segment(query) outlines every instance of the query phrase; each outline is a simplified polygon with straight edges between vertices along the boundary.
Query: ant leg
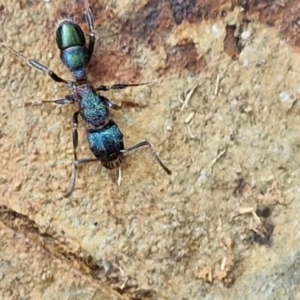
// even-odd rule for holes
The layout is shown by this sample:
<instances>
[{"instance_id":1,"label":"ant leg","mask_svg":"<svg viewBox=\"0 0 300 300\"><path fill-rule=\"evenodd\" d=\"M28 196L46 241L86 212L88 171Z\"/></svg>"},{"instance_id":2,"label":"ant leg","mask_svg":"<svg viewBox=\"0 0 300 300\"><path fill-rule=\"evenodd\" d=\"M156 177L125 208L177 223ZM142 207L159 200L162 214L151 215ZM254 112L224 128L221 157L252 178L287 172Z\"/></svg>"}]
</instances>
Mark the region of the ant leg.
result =
<instances>
[{"instance_id":1,"label":"ant leg","mask_svg":"<svg viewBox=\"0 0 300 300\"><path fill-rule=\"evenodd\" d=\"M89 31L89 35L88 54L88 58L87 62L89 62L91 58L92 54L94 50L95 40L95 32L94 21L94 17L91 11L88 0L86 0L85 3L85 18L87 25L88 23Z\"/></svg>"},{"instance_id":2,"label":"ant leg","mask_svg":"<svg viewBox=\"0 0 300 300\"><path fill-rule=\"evenodd\" d=\"M78 145L78 119L79 111L75 112L72 118L73 126L72 140L73 142L73 149L74 161L72 167L72 173L71 182L70 186L68 190L65 194L64 196L67 197L69 197L72 193L74 190L76 182L77 172L77 167L75 164L75 163L77 160L77 152L76 152Z\"/></svg>"},{"instance_id":3,"label":"ant leg","mask_svg":"<svg viewBox=\"0 0 300 300\"><path fill-rule=\"evenodd\" d=\"M69 82L60 77L55 73L47 68L47 67L35 60L30 58L25 57L25 56L16 50L7 45L7 44L4 40L0 38L0 45L1 45L6 48L17 56L26 61L27 64L31 67L37 70L46 74L51 77L54 81L63 83L68 84Z\"/></svg>"},{"instance_id":4,"label":"ant leg","mask_svg":"<svg viewBox=\"0 0 300 300\"><path fill-rule=\"evenodd\" d=\"M53 100L38 100L25 102L25 106L34 105L39 105L47 103L53 103L61 105L73 104L74 102L74 100L71 95L69 95L64 98Z\"/></svg>"},{"instance_id":5,"label":"ant leg","mask_svg":"<svg viewBox=\"0 0 300 300\"><path fill-rule=\"evenodd\" d=\"M83 159L74 161L72 167L72 174L70 186L66 193L64 195L66 198L70 196L73 192L75 188L77 175L78 173L78 167L85 164L92 162L95 162L100 161L96 158L91 158L87 159Z\"/></svg>"},{"instance_id":6,"label":"ant leg","mask_svg":"<svg viewBox=\"0 0 300 300\"><path fill-rule=\"evenodd\" d=\"M110 101L110 100L103 96L99 96L101 100L103 100L109 108L117 110L121 109L122 107L117 105L114 103Z\"/></svg>"},{"instance_id":7,"label":"ant leg","mask_svg":"<svg viewBox=\"0 0 300 300\"><path fill-rule=\"evenodd\" d=\"M76 152L78 145L78 115L81 113L78 111L76 111L73 116L72 118L73 126L73 131L72 135L73 147L74 161L77 161L77 152Z\"/></svg>"},{"instance_id":8,"label":"ant leg","mask_svg":"<svg viewBox=\"0 0 300 300\"><path fill-rule=\"evenodd\" d=\"M120 153L127 153L131 151L135 150L141 147L147 146L149 149L152 155L163 169L168 175L171 175L172 172L165 166L159 157L155 152L152 145L148 140L145 140L135 145L123 150L120 150Z\"/></svg>"},{"instance_id":9,"label":"ant leg","mask_svg":"<svg viewBox=\"0 0 300 300\"><path fill-rule=\"evenodd\" d=\"M150 84L147 82L145 83L128 84L114 84L110 86L102 85L101 84L98 88L94 89L97 91L101 91L116 90L124 89L128 87L133 87L145 85Z\"/></svg>"},{"instance_id":10,"label":"ant leg","mask_svg":"<svg viewBox=\"0 0 300 300\"><path fill-rule=\"evenodd\" d=\"M73 192L75 188L77 175L78 173L78 167L85 164L92 162L98 161L98 159L96 158L84 159L78 160L77 157L77 152L76 152L78 145L78 116L80 112L78 111L76 112L75 112L72 119L73 121L73 132L72 136L73 144L73 149L74 161L72 167L72 171L71 182L69 188L65 194L64 193L64 197L69 197Z\"/></svg>"}]
</instances>

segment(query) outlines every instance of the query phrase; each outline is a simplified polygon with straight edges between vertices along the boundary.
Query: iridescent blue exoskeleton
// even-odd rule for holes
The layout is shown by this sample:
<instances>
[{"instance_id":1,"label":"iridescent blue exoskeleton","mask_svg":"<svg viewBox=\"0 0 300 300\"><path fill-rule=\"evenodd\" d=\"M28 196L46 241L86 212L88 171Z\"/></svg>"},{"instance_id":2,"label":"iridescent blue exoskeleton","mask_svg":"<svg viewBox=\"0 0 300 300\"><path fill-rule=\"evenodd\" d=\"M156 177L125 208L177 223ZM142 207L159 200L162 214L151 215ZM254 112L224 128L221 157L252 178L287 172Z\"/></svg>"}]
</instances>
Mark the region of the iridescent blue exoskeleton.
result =
<instances>
[{"instance_id":1,"label":"iridescent blue exoskeleton","mask_svg":"<svg viewBox=\"0 0 300 300\"><path fill-rule=\"evenodd\" d=\"M60 53L61 60L71 73L74 79L70 81L65 80L44 65L37 61L26 57L19 52L8 46L4 40L0 38L0 44L12 52L26 61L29 66L50 76L54 81L64 83L73 93L60 99L44 101L40 101L37 103L53 103L62 105L69 104L76 104L78 109L73 116L73 139L74 158L71 183L69 188L65 195L67 197L71 195L75 188L78 166L91 162L100 161L105 168L112 169L119 167L122 163L124 158L124 154L144 146L149 148L153 156L163 169L170 175L171 171L164 165L154 150L150 142L147 139L128 148L124 148L123 135L115 122L109 118L109 109L118 109L122 108L113 103L105 97L97 93L97 91L107 91L111 89L117 90L126 88L130 86L137 86L145 84L114 84L110 86L101 85L95 88L88 82L86 68L93 54L95 42L95 33L93 16L89 6L88 0L85 0L85 19L89 28L89 41L87 46L85 36L79 25L72 20L66 19L59 21L56 32L56 40ZM78 116L80 115L87 125L86 133L89 146L95 157L77 160L78 134Z\"/></svg>"}]
</instances>

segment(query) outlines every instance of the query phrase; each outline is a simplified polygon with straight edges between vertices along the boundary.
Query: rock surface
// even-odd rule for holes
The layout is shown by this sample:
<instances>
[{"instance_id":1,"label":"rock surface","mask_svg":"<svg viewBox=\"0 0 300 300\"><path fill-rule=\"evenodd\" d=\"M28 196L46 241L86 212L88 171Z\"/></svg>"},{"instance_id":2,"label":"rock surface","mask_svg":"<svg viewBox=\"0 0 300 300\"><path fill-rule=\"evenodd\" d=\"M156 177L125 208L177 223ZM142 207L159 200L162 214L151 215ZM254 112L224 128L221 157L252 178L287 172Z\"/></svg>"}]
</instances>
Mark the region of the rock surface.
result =
<instances>
[{"instance_id":1,"label":"rock surface","mask_svg":"<svg viewBox=\"0 0 300 300\"><path fill-rule=\"evenodd\" d=\"M124 134L125 145L130 146L146 137L151 141L162 159L173 172L170 177L163 172L145 149L131 154L122 168L122 183L118 186L118 172L103 169L99 163L81 167L75 192L69 199L62 196L69 184L73 154L71 118L76 108L71 106L29 105L30 101L58 99L69 93L68 89L27 66L26 62L0 47L0 169L0 299L300 299L299 246L300 119L299 115L300 25L299 21L300 5L297 1L134 1L104 1L90 1L96 24L96 47L89 69L90 79L94 86L124 82L152 82L144 86L104 94L123 107L122 111L112 111L112 116ZM1 38L24 55L40 61L63 77L72 79L61 63L55 41L54 29L58 19L69 15L89 33L83 17L84 1L3 1L0 7ZM86 142L84 126L80 119L80 158L92 157Z\"/></svg>"}]
</instances>

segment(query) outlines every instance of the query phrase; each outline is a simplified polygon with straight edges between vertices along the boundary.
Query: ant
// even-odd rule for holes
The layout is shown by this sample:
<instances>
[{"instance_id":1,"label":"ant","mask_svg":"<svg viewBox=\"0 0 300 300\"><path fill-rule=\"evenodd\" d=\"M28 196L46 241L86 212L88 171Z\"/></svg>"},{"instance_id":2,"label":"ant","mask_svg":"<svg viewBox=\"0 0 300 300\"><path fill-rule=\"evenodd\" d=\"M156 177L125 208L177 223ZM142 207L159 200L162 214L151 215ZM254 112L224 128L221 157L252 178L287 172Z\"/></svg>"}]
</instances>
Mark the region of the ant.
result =
<instances>
[{"instance_id":1,"label":"ant","mask_svg":"<svg viewBox=\"0 0 300 300\"><path fill-rule=\"evenodd\" d=\"M75 188L77 175L79 166L92 162L100 161L103 166L108 169L113 169L121 166L124 160L124 155L141 147L148 147L152 155L165 172L170 175L171 171L165 166L155 151L150 141L144 140L128 148L124 148L123 135L118 126L114 121L109 118L109 109L121 110L121 107L115 104L105 97L96 92L99 91L118 90L136 86L144 85L147 83L133 84L114 84L110 86L101 85L95 89L88 81L86 67L90 61L94 50L95 42L95 31L93 15L89 6L88 0L85 0L85 20L89 28L89 40L87 45L84 33L79 25L71 19L64 19L58 22L56 33L56 42L60 52L60 58L62 62L69 70L72 74L73 80L69 81L65 80L41 63L33 59L26 57L22 54L8 45L4 40L0 38L0 45L1 45L25 61L30 67L39 71L51 77L55 82L64 83L72 93L62 98L54 100L44 100L39 102L44 103L53 103L61 105L72 104L76 104L77 110L73 115L72 119L73 123L73 131L72 135L74 160L72 166L72 174L70 186L64 196L69 197L73 192ZM82 159L77 159L78 137L78 116L80 115L87 125L86 135L89 147L95 157Z\"/></svg>"}]
</instances>

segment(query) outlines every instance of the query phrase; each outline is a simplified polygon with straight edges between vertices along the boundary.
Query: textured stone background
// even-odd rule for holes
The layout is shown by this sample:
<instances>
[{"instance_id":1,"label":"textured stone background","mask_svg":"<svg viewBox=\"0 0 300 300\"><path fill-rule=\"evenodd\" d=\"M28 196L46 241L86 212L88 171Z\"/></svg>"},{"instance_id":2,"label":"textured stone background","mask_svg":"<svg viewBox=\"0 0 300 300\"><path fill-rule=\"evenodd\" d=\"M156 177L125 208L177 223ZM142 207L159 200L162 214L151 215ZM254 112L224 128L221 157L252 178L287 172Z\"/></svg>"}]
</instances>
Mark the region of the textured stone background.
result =
<instances>
[{"instance_id":1,"label":"textured stone background","mask_svg":"<svg viewBox=\"0 0 300 300\"><path fill-rule=\"evenodd\" d=\"M72 163L71 120L75 107L41 106L24 105L29 101L41 99L57 99L69 93L66 88L32 69L4 48L0 48L0 198L0 299L298 299L300 295L299 213L300 151L299 127L300 5L297 1L122 1L103 0L90 2L95 18L97 36L96 49L89 68L90 80L96 85L120 82L154 82L149 85L106 94L111 100L124 106L122 112L111 112L124 134L125 144L129 146L147 137L173 173L170 178L163 172L145 149L130 155L122 169L122 186L116 185L117 173L103 169L99 163L81 167L75 193L68 199L61 197L69 184ZM83 17L84 1L53 0L48 3L37 1L2 0L0 7L1 36L13 47L24 54L40 61L67 79L70 75L60 62L54 34L56 20L67 15L78 21L87 33ZM262 204L272 208L269 219L261 218L264 227L251 212L238 215L243 209L248 211ZM253 241L253 229L260 232L274 225L274 231L265 246ZM84 127L81 125L79 157L92 157L85 140Z\"/></svg>"}]
</instances>

